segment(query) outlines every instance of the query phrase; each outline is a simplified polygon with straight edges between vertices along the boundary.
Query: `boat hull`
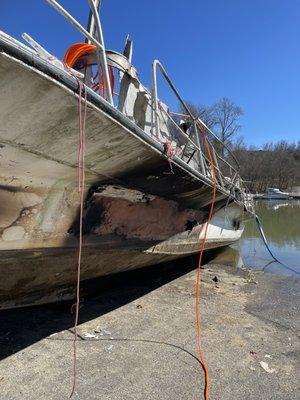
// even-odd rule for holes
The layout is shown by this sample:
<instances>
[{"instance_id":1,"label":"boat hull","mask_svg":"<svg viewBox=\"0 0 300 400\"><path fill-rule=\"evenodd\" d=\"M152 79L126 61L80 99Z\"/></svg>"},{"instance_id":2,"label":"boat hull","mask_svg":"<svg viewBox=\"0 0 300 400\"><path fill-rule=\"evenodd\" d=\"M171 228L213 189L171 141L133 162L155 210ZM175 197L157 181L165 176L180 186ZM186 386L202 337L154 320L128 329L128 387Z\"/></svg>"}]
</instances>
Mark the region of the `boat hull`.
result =
<instances>
[{"instance_id":1,"label":"boat hull","mask_svg":"<svg viewBox=\"0 0 300 400\"><path fill-rule=\"evenodd\" d=\"M0 309L26 306L75 299L78 247L45 248L6 250L1 251L0 274ZM95 278L157 264L159 274L159 263L165 262L198 253L203 244L205 223L189 231L178 234L171 238L161 242L149 241L148 242L135 239L127 240L112 236L103 237L97 241L97 245L84 246L81 267L81 280L83 285ZM239 239L243 231L243 223L236 229L221 226L220 222L224 216L224 210L220 210L219 215L215 215L215 222L209 225L207 237L204 248L206 250L230 245Z\"/></svg>"},{"instance_id":2,"label":"boat hull","mask_svg":"<svg viewBox=\"0 0 300 400\"><path fill-rule=\"evenodd\" d=\"M14 307L73 298L76 279L79 213L78 176L77 162L78 158L78 82L70 76L67 83L61 77L64 73L50 71L48 65L36 65L34 57L18 59L11 48L0 52L0 85L3 95L0 99L0 277L0 308ZM205 223L212 198L212 182L176 156L172 160L172 169L164 151L164 145L156 141L104 100L92 93L88 93L86 131L84 206L84 247L81 278L83 282L106 275L159 263L197 253L203 240ZM244 203L235 197L228 199L229 192L217 185L215 211L205 245L206 249L228 245L239 239L242 229Z\"/></svg>"}]
</instances>

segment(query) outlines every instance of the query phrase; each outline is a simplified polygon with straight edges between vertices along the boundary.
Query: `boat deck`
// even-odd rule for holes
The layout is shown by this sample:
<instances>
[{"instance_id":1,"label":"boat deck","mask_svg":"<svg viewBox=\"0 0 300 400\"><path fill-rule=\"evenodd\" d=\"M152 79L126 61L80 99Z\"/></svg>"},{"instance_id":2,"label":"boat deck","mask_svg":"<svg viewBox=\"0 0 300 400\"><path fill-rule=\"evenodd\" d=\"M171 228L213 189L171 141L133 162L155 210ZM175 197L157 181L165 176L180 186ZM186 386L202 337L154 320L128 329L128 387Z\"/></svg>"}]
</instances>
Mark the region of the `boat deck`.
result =
<instances>
[{"instance_id":1,"label":"boat deck","mask_svg":"<svg viewBox=\"0 0 300 400\"><path fill-rule=\"evenodd\" d=\"M151 268L102 279L98 287L99 295L84 300L81 307L79 328L81 339L78 345L78 382L76 399L88 400L104 398L113 400L128 399L134 400L185 399L202 398L203 373L196 360L183 349L195 354L194 280L195 274L190 261L183 260L178 262ZM211 378L211 400L250 400L297 399L296 386L297 341L296 337L297 309L296 293L300 293L299 282L269 274L256 273L254 277L258 284L253 284L247 272L223 265L209 264L202 273L203 343ZM59 399L68 398L71 386L73 322L69 303L1 311L1 360L0 366L1 399L12 400ZM261 361L267 363L273 373L266 372L260 365ZM215 276L219 277L217 284L212 280Z\"/></svg>"}]
</instances>

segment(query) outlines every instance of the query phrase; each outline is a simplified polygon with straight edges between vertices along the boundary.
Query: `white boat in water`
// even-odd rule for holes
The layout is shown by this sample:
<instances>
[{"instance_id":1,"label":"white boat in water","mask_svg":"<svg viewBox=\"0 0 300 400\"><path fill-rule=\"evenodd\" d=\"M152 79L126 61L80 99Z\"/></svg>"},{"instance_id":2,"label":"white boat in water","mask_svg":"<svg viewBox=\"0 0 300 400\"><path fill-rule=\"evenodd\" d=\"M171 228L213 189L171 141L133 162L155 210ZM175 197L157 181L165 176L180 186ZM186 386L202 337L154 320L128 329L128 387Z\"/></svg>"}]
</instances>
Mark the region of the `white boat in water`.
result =
<instances>
[{"instance_id":1,"label":"white boat in water","mask_svg":"<svg viewBox=\"0 0 300 400\"><path fill-rule=\"evenodd\" d=\"M81 278L84 283L105 275L159 263L199 252L204 239L204 232L211 205L214 201L213 215L209 224L205 249L229 245L239 239L243 231L245 219L253 212L252 200L246 195L236 159L227 147L214 136L214 142L219 141L217 148L226 147L226 160L222 157L208 140L205 134L214 135L199 118L193 116L159 61L153 61L152 89L148 90L140 81L136 70L132 63L132 43L128 38L123 54L105 49L98 13L91 7L88 31L83 31L90 43L77 43L68 48L63 62L59 61L26 34L28 46L4 33L0 33L0 224L0 309L74 298L80 217L78 186L78 147L79 125L78 106L85 110L85 181L84 188L83 243ZM186 112L185 123L178 121L167 105L158 100L157 73L163 76ZM65 11L55 3L62 14L66 15Z\"/></svg>"},{"instance_id":2,"label":"white boat in water","mask_svg":"<svg viewBox=\"0 0 300 400\"><path fill-rule=\"evenodd\" d=\"M268 199L278 199L276 200L283 199L289 199L293 197L289 194L290 193L280 191L278 188L268 188L265 194L264 194L259 198Z\"/></svg>"}]
</instances>

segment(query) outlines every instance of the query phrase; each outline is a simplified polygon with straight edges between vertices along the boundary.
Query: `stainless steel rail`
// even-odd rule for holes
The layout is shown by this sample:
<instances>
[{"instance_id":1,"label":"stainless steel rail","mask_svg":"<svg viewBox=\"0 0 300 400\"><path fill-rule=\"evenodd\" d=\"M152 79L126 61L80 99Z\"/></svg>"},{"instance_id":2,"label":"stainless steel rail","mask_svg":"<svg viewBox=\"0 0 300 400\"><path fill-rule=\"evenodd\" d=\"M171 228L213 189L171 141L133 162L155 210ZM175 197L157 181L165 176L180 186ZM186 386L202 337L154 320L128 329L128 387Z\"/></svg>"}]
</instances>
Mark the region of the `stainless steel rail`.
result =
<instances>
[{"instance_id":1,"label":"stainless steel rail","mask_svg":"<svg viewBox=\"0 0 300 400\"><path fill-rule=\"evenodd\" d=\"M55 0L46 0L51 5L62 15L74 26L92 43L96 46L98 50L103 57L101 55L101 67L103 72L107 90L107 99L109 103L113 105L113 101L110 82L109 77L108 69L106 60L105 49L103 42L103 37L98 12L93 1L89 0L92 12L95 20L96 26L99 22L100 27L99 36L99 40L97 40L70 14Z\"/></svg>"},{"instance_id":2,"label":"stainless steel rail","mask_svg":"<svg viewBox=\"0 0 300 400\"><path fill-rule=\"evenodd\" d=\"M87 27L87 31L93 36L94 36L95 30L95 22L93 14L94 13L90 10ZM96 8L98 11L98 12L100 16L100 12L99 12L101 5L101 0L93 0ZM89 40L86 38L85 42L91 44L90 40Z\"/></svg>"},{"instance_id":3,"label":"stainless steel rail","mask_svg":"<svg viewBox=\"0 0 300 400\"><path fill-rule=\"evenodd\" d=\"M198 117L197 119L200 123L214 138L216 140L226 149L235 162L239 171L240 167L239 163L237 159L229 147L222 141L220 139L210 128L208 128L206 124Z\"/></svg>"},{"instance_id":4,"label":"stainless steel rail","mask_svg":"<svg viewBox=\"0 0 300 400\"><path fill-rule=\"evenodd\" d=\"M103 34L98 11L94 0L88 0L93 18L93 22L95 26L95 33L97 33L97 39L101 44L103 48L97 48L97 55L99 67L101 66L104 73L104 80L106 89L104 95L111 104L113 104L113 99L112 90L110 82L108 70L107 59L105 49ZM100 67L99 69L99 84L100 82Z\"/></svg>"},{"instance_id":5,"label":"stainless steel rail","mask_svg":"<svg viewBox=\"0 0 300 400\"><path fill-rule=\"evenodd\" d=\"M182 160L188 143L194 150L191 156L188 160L188 163L196 155L199 171L208 178L212 179L210 171L211 163L210 159L205 153L205 147L201 143L200 133L205 135L211 150L213 166L216 171L217 179L219 185L224 188L231 191L239 178L239 171L240 167L238 161L233 153L227 145L219 139L217 135L198 117L194 116L181 96L159 60L154 60L152 67L152 114L151 118L152 124L151 131L158 140L162 140L159 116L159 112L164 113L170 121L177 128L177 132L185 138L186 144L181 154ZM193 129L193 133L195 140L185 132L181 128L174 120L171 116L160 104L158 96L157 73L158 69L176 96L186 113L185 115L192 121ZM212 137L214 141L222 146L226 151L229 157L233 160L236 165L235 167L218 153L210 139L207 137L207 133ZM230 182L223 172L225 168L229 174ZM223 168L219 165L222 164Z\"/></svg>"},{"instance_id":6,"label":"stainless steel rail","mask_svg":"<svg viewBox=\"0 0 300 400\"><path fill-rule=\"evenodd\" d=\"M153 103L152 108L152 113L154 113L155 119L154 117L155 122L156 132L157 137L159 137L159 128L158 113L157 115L158 109L157 82L157 68L158 68L177 97L183 107L190 116L195 120L191 112L181 96L162 65L159 60L153 60L152 71L152 99ZM193 142L194 146L198 147L198 152L197 152L199 159L201 170L203 165L203 174L204 172L204 164L202 158L202 154L200 140L198 141L198 145ZM197 138L199 136L196 134ZM153 117L152 120L153 122Z\"/></svg>"}]
</instances>

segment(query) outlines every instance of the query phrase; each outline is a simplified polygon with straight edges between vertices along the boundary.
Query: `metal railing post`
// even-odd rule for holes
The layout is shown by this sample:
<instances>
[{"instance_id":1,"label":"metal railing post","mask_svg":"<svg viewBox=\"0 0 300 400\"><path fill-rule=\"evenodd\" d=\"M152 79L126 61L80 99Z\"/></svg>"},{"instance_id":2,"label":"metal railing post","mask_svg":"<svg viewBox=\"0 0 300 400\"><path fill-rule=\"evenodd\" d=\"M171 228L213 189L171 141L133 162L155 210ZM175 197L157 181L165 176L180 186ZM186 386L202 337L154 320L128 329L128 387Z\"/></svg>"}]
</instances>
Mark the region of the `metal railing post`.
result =
<instances>
[{"instance_id":1,"label":"metal railing post","mask_svg":"<svg viewBox=\"0 0 300 400\"><path fill-rule=\"evenodd\" d=\"M102 48L97 48L97 54L99 66L101 65L104 74L104 78L106 89L107 100L113 105L113 101L112 90L110 82L107 62L105 48L103 35L102 28L100 21L99 14L96 7L94 0L88 0L90 5L91 11L93 15L93 21L95 25L95 30L97 33L97 38L99 42L102 46ZM100 71L99 73L99 85L100 83Z\"/></svg>"},{"instance_id":2,"label":"metal railing post","mask_svg":"<svg viewBox=\"0 0 300 400\"><path fill-rule=\"evenodd\" d=\"M235 177L238 176L238 172L240 168L238 161L234 154L227 145L220 140L217 135L215 135L199 117L195 118L182 98L171 80L168 76L163 66L158 60L154 60L152 74L152 109L151 118L152 132L154 123L155 126L157 137L160 135L158 112L159 106L157 91L157 68L158 68L177 97L187 114L194 122L194 128L196 136L196 140L192 140L190 136L179 127L182 135L191 143L198 153L199 159L199 170L201 167L201 173L208 178L209 163L212 161L215 166L219 185L226 189L226 185L225 178L219 166L218 159L230 167L231 171L235 171ZM237 165L237 170L225 159L220 156L216 151L210 140L208 139L209 144L212 150L212 160L208 160L202 149L198 129L200 130L201 128L198 123L210 134L215 138L217 142L221 144L228 152L228 153ZM184 155L187 144L186 144L182 153ZM193 155L188 161L189 162Z\"/></svg>"},{"instance_id":3,"label":"metal railing post","mask_svg":"<svg viewBox=\"0 0 300 400\"><path fill-rule=\"evenodd\" d=\"M211 144L211 147L213 158L214 163L216 167L217 172L218 170L218 175L221 186L224 187L224 182L222 176L221 170L220 170L216 155L216 153L214 148Z\"/></svg>"},{"instance_id":4,"label":"metal railing post","mask_svg":"<svg viewBox=\"0 0 300 400\"><path fill-rule=\"evenodd\" d=\"M88 23L87 27L87 31L93 36L94 36L95 28L95 21L92 10L90 10L89 15ZM96 8L98 10L98 14L101 4L101 0L93 0ZM90 40L86 39L86 43L91 44Z\"/></svg>"},{"instance_id":5,"label":"metal railing post","mask_svg":"<svg viewBox=\"0 0 300 400\"><path fill-rule=\"evenodd\" d=\"M198 153L200 165L201 171L202 172L205 177L206 175L206 171L204 166L204 162L203 158L202 149L199 136L198 130L195 118L193 121L194 129L196 137L197 144L199 148Z\"/></svg>"},{"instance_id":6,"label":"metal railing post","mask_svg":"<svg viewBox=\"0 0 300 400\"><path fill-rule=\"evenodd\" d=\"M101 43L92 36L87 30L83 28L81 24L70 14L57 2L54 0L47 0L47 2L51 5L61 14L74 26L92 43L100 50L104 56L105 62L106 58L105 49L102 43ZM107 68L105 72L104 64L103 67L104 74L105 76L107 72L107 75L106 77L108 81L107 86L109 94L108 97L108 101L113 105L112 95L111 90L108 72ZM102 31L102 29L100 34L101 36ZM95 6L94 2L93 5Z\"/></svg>"},{"instance_id":7,"label":"metal railing post","mask_svg":"<svg viewBox=\"0 0 300 400\"><path fill-rule=\"evenodd\" d=\"M160 136L159 122L158 115L158 106L157 87L157 78L156 74L157 64L158 60L154 60L152 66L152 125L154 122L155 126L155 129L157 138L161 137ZM153 119L153 115L154 113L154 117Z\"/></svg>"}]
</instances>

